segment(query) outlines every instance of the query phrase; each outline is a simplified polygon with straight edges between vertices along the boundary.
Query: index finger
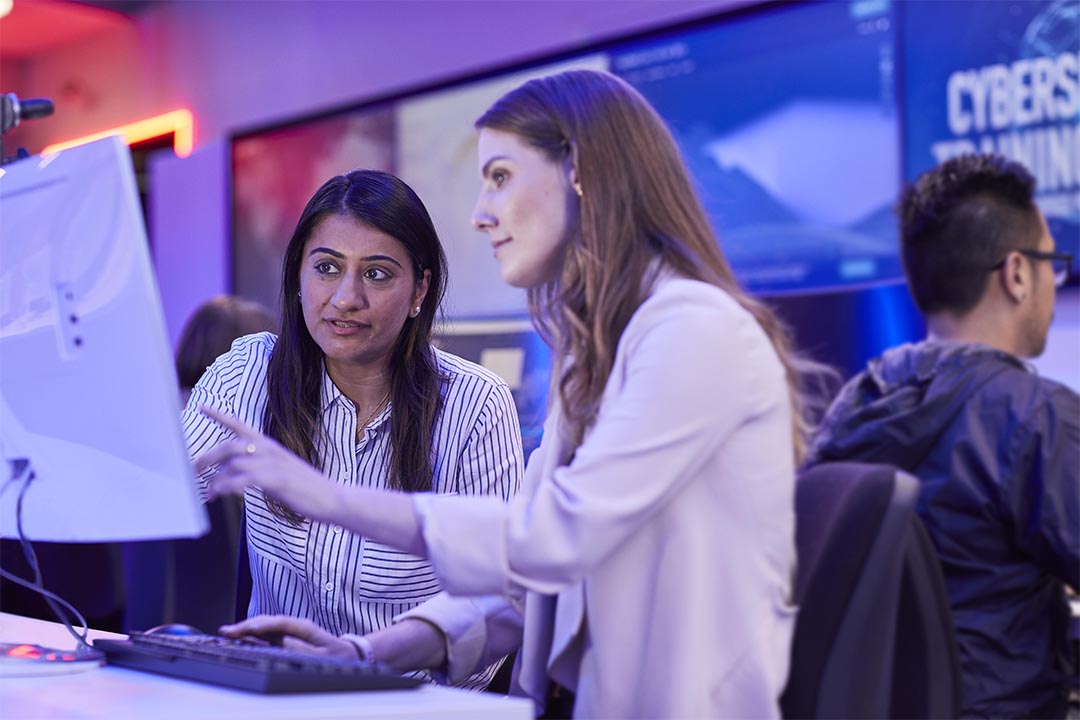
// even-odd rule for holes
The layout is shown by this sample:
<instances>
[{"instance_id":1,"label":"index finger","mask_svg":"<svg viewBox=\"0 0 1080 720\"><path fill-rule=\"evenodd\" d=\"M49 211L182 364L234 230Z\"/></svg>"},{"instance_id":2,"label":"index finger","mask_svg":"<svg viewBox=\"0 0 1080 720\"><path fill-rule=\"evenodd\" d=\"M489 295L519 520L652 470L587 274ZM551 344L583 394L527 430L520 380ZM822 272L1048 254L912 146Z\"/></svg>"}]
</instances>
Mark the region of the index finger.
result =
<instances>
[{"instance_id":1,"label":"index finger","mask_svg":"<svg viewBox=\"0 0 1080 720\"><path fill-rule=\"evenodd\" d=\"M261 433L257 430L240 419L222 412L207 405L203 405L198 408L201 413L230 430L238 437L247 440L254 440L261 437Z\"/></svg>"}]
</instances>

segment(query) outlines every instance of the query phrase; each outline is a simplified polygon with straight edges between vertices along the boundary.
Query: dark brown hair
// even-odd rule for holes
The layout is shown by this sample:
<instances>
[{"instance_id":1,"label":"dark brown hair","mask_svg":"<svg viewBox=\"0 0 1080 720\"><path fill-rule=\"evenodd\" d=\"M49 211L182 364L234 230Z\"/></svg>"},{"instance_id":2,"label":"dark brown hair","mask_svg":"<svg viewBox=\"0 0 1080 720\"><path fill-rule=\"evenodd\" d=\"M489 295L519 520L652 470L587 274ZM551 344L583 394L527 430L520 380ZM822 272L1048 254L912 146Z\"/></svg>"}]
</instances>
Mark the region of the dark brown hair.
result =
<instances>
[{"instance_id":1,"label":"dark brown hair","mask_svg":"<svg viewBox=\"0 0 1080 720\"><path fill-rule=\"evenodd\" d=\"M271 312L259 303L233 296L218 296L204 303L190 316L183 329L176 353L175 361L180 389L189 390L194 387L207 368L215 359L229 350L233 341L242 336L259 332L276 330L277 324Z\"/></svg>"},{"instance_id":2,"label":"dark brown hair","mask_svg":"<svg viewBox=\"0 0 1080 720\"><path fill-rule=\"evenodd\" d=\"M304 245L323 218L334 215L352 218L400 241L409 255L415 280L430 270L429 288L419 314L406 320L389 358L391 414L390 429L392 452L389 486L411 492L431 489L433 478L431 454L433 425L442 405L442 382L431 340L432 327L445 290L445 255L430 216L417 194L405 183L391 174L369 170L359 170L331 178L320 187L305 206L286 250L282 268L281 331L268 368L268 400L262 431L314 465L319 463L314 435L320 431L323 353L308 332L298 298ZM280 515L296 522L301 518L292 511L268 497L267 502Z\"/></svg>"}]
</instances>

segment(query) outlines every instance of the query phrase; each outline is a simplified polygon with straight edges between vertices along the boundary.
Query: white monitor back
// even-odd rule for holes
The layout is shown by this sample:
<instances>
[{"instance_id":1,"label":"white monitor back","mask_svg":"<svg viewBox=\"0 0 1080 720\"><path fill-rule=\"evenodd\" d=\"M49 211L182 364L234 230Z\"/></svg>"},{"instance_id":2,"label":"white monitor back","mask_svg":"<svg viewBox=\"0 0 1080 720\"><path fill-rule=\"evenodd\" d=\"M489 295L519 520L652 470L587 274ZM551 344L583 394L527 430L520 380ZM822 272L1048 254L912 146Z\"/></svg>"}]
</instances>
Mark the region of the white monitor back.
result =
<instances>
[{"instance_id":1,"label":"white monitor back","mask_svg":"<svg viewBox=\"0 0 1080 720\"><path fill-rule=\"evenodd\" d=\"M35 476L25 494L22 510L22 529L30 540L85 542L191 537L207 531L207 516L198 498L179 420L180 408L175 370L152 266L128 148L116 136L44 157L31 157L3 167L0 176L0 450L2 481L0 488L0 537L16 537L16 503L21 483L11 482L10 461L28 459Z\"/></svg>"}]
</instances>

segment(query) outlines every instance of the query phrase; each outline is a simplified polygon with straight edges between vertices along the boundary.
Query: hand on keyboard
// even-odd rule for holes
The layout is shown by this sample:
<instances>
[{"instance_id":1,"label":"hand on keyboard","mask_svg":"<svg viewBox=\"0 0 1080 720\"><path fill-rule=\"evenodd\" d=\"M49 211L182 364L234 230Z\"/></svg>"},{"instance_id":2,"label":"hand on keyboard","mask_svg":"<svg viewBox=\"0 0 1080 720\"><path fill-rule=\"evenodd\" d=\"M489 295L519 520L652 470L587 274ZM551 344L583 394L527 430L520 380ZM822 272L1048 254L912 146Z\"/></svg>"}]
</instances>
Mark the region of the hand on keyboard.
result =
<instances>
[{"instance_id":1,"label":"hand on keyboard","mask_svg":"<svg viewBox=\"0 0 1080 720\"><path fill-rule=\"evenodd\" d=\"M217 632L227 637L265 643L319 656L340 658L354 660L358 658L357 650L353 644L337 637L319 627L309 620L279 615L261 615L230 625L222 626Z\"/></svg>"}]
</instances>

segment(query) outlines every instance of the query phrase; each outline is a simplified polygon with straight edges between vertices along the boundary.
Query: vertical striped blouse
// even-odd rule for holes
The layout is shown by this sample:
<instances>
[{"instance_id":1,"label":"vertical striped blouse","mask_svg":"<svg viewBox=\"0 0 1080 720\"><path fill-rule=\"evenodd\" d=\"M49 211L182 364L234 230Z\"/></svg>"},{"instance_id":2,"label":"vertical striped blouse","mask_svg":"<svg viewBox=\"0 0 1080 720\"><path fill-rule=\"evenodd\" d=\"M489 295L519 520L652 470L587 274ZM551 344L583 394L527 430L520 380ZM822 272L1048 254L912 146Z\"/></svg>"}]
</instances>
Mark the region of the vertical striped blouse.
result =
<instances>
[{"instance_id":1,"label":"vertical striped blouse","mask_svg":"<svg viewBox=\"0 0 1080 720\"><path fill-rule=\"evenodd\" d=\"M253 584L248 614L282 614L309 619L333 634L364 634L389 626L396 616L412 609L441 592L428 561L356 535L339 526L305 520L298 528L271 513L259 491L249 489L245 496L248 547ZM443 408L435 424L433 439L434 494L493 495L507 501L517 492L523 468L520 430L514 402L506 382L480 366L436 349L439 370L443 376ZM197 410L205 404L235 416L255 427L261 427L267 400L267 367L277 338L268 332L238 338L229 352L217 359L194 388L182 418L189 453L195 458L233 435ZM322 432L316 439L320 471L343 485L387 488L392 447L388 421L393 410L389 405L358 432L356 407L322 370ZM498 664L466 679L464 687L485 688ZM211 468L198 479L204 491L216 468Z\"/></svg>"}]
</instances>

